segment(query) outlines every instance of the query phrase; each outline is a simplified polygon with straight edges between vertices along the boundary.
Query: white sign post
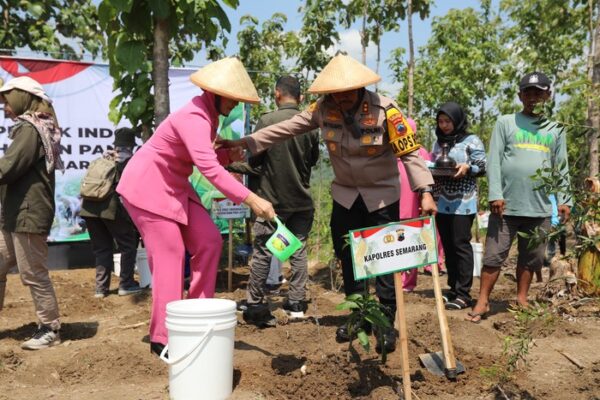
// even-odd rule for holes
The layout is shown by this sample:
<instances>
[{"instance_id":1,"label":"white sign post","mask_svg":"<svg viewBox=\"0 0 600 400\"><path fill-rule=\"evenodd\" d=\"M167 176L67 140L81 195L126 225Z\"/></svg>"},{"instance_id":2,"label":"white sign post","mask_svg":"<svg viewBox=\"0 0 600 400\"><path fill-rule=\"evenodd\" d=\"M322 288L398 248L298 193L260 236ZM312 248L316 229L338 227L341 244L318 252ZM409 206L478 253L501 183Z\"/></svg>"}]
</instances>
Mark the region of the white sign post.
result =
<instances>
[{"instance_id":1,"label":"white sign post","mask_svg":"<svg viewBox=\"0 0 600 400\"><path fill-rule=\"evenodd\" d=\"M354 277L358 280L416 268L426 265L437 263L437 249L435 225L431 217L401 221L379 226L356 230L350 232L350 243L353 255Z\"/></svg>"},{"instance_id":2,"label":"white sign post","mask_svg":"<svg viewBox=\"0 0 600 400\"><path fill-rule=\"evenodd\" d=\"M250 214L249 208L242 204L237 204L226 198L224 199L214 199L212 209L212 213L213 217L232 220L237 219L249 218Z\"/></svg>"},{"instance_id":3,"label":"white sign post","mask_svg":"<svg viewBox=\"0 0 600 400\"><path fill-rule=\"evenodd\" d=\"M427 265L433 265L434 290L436 301L436 306L441 329L444 354L447 368L456 370L453 350L444 309L439 280L438 267L437 240L434 219L431 216L401 221L379 226L350 231L349 235L355 279L359 280L394 273L394 278L397 310L396 321L399 327L404 395L407 400L412 399L409 364L407 332L404 305L401 272Z\"/></svg>"}]
</instances>

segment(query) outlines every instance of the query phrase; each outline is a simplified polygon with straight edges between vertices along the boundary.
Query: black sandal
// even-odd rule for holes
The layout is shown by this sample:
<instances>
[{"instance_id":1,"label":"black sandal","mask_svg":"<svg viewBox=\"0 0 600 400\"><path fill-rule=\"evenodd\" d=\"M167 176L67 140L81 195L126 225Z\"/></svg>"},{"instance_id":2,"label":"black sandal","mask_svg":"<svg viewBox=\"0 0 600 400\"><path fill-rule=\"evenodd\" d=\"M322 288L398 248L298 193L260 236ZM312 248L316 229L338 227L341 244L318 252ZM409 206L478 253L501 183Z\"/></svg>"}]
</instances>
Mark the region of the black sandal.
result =
<instances>
[{"instance_id":1,"label":"black sandal","mask_svg":"<svg viewBox=\"0 0 600 400\"><path fill-rule=\"evenodd\" d=\"M464 300L460 298L455 298L454 300L450 301L445 304L445 309L450 310L461 310L470 307L470 304L469 304Z\"/></svg>"}]
</instances>

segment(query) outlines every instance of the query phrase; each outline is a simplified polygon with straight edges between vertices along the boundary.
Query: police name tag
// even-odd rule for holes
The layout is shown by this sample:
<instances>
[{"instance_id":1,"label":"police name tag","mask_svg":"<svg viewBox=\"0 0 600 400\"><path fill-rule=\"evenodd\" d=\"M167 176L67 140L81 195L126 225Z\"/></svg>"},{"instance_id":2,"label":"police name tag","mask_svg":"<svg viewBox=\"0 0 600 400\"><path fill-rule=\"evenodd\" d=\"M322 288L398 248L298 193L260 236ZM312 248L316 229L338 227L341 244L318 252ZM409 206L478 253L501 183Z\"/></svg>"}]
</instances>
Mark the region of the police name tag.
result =
<instances>
[{"instance_id":1,"label":"police name tag","mask_svg":"<svg viewBox=\"0 0 600 400\"><path fill-rule=\"evenodd\" d=\"M437 241L434 219L429 216L416 219L406 220L394 223L352 231L349 234L355 280L360 280L401 271L409 270L438 262Z\"/></svg>"}]
</instances>

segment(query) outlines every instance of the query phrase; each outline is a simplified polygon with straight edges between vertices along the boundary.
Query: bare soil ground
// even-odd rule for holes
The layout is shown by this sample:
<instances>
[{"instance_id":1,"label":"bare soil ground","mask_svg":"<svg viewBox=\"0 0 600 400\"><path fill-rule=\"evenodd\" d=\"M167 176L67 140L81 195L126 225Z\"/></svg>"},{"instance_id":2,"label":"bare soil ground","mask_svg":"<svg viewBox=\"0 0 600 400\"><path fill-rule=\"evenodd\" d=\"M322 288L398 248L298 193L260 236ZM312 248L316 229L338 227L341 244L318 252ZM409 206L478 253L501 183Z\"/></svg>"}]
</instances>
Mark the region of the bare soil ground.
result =
<instances>
[{"instance_id":1,"label":"bare soil ground","mask_svg":"<svg viewBox=\"0 0 600 400\"><path fill-rule=\"evenodd\" d=\"M34 331L34 314L29 292L21 284L17 274L10 275L5 309L0 312L0 400L59 399L168 399L168 369L158 358L150 354L147 336L150 300L149 294L133 297L119 297L115 293L105 299L93 299L94 269L51 271L60 304L63 324L61 345L45 350L33 352L21 350L19 344ZM552 324L546 324L534 332L534 344L527 358L529 364L520 368L513 379L498 387L483 377L479 369L492 366L501 356L504 338L515 330L514 316L506 310L514 297L515 283L503 275L494 291L491 316L480 324L465 322L466 310L447 312L456 355L466 368L455 383L433 375L419 364L418 354L442 350L430 276L420 275L417 290L405 296L407 315L411 377L414 399L554 399L585 400L600 399L600 304L596 299L576 308L571 307L569 315L557 315ZM335 343L335 328L344 321L344 313L334 309L343 299L342 293L331 290L329 269L324 264L311 267L309 319L289 322L280 308L285 297L271 297L271 305L279 320L278 327L260 330L240 320L236 329L233 399L398 399L401 382L400 352L390 354L387 364L383 366L375 352L366 353L356 344L350 353L347 344ZM217 297L242 300L249 270L245 265L234 269L235 292L225 293L226 272L220 273ZM578 360L581 369L558 351L562 351ZM480 284L476 278L473 286L477 290ZM304 364L307 368L304 376L300 369Z\"/></svg>"}]
</instances>

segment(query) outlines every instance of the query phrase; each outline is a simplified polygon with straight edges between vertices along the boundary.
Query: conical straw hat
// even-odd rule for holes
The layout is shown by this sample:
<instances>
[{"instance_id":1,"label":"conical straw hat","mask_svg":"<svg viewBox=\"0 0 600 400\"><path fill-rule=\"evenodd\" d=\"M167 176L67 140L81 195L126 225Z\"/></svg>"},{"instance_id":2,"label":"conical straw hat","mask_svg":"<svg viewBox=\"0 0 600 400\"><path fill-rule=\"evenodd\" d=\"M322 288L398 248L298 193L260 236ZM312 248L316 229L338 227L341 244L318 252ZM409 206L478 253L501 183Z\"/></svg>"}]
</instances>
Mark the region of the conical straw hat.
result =
<instances>
[{"instance_id":1,"label":"conical straw hat","mask_svg":"<svg viewBox=\"0 0 600 400\"><path fill-rule=\"evenodd\" d=\"M260 99L254 86L248 74L240 60L236 57L228 57L212 63L195 72L190 77L191 81L198 86L203 89L218 95L243 102L250 103L259 103Z\"/></svg>"},{"instance_id":2,"label":"conical straw hat","mask_svg":"<svg viewBox=\"0 0 600 400\"><path fill-rule=\"evenodd\" d=\"M318 75L308 90L309 93L323 94L340 92L365 87L381 80L380 76L370 69L356 60L344 54L336 54Z\"/></svg>"}]
</instances>

